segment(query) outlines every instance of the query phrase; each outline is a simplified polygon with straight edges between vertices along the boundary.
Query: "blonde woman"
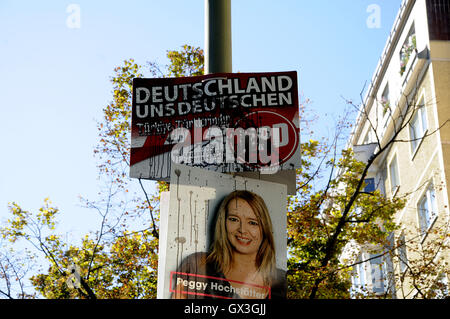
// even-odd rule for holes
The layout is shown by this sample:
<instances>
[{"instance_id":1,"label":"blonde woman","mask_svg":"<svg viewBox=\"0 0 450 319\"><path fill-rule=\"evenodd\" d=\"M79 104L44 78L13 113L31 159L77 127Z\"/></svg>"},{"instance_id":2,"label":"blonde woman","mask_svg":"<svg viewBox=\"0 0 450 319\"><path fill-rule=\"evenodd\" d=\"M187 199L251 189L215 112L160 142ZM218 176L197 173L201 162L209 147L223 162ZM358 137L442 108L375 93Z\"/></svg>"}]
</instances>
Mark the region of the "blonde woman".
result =
<instances>
[{"instance_id":1,"label":"blonde woman","mask_svg":"<svg viewBox=\"0 0 450 319\"><path fill-rule=\"evenodd\" d=\"M233 191L222 202L217 213L215 228L214 239L210 253L198 253L191 255L184 260L177 271L178 276L182 276L182 280L173 280L175 292L173 298L249 298L253 299L276 298L285 298L286 290L285 272L276 268L275 257L275 251L271 219L266 205L260 196L248 191Z\"/></svg>"}]
</instances>

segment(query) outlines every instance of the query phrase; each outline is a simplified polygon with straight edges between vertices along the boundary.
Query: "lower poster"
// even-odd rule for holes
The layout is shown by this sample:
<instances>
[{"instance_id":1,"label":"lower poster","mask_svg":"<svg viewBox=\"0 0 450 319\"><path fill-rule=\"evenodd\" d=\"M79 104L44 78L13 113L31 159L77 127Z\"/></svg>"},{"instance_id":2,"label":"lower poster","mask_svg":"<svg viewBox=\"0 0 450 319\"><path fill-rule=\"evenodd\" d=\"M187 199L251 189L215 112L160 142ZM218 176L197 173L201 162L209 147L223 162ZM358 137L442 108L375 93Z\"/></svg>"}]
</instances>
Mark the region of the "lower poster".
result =
<instances>
[{"instance_id":1,"label":"lower poster","mask_svg":"<svg viewBox=\"0 0 450 319\"><path fill-rule=\"evenodd\" d=\"M286 241L286 211L287 189L286 185L224 174L186 166L173 164L171 174L170 197L165 196L169 203L168 209L161 207L160 250L158 285L158 298L191 299L217 298L232 299L273 299L286 297L286 260L287 256Z\"/></svg>"}]
</instances>

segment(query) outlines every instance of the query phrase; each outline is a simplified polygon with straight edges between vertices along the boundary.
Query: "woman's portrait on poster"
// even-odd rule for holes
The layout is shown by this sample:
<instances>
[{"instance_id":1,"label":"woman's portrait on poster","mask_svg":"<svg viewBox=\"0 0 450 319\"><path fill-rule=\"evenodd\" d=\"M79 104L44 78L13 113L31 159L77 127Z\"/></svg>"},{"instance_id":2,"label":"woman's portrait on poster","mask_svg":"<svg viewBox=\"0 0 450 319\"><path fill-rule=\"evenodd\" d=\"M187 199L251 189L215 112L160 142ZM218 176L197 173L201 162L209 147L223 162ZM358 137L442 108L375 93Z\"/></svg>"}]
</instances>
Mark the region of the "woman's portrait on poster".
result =
<instances>
[{"instance_id":1,"label":"woman's portrait on poster","mask_svg":"<svg viewBox=\"0 0 450 319\"><path fill-rule=\"evenodd\" d=\"M244 190L237 190L226 196L221 203L216 215L213 240L210 251L193 253L184 259L178 267L176 272L171 272L171 284L172 298L180 299L195 298L272 299L286 298L286 272L276 267L276 257L272 223L269 211L262 197L252 192Z\"/></svg>"}]
</instances>

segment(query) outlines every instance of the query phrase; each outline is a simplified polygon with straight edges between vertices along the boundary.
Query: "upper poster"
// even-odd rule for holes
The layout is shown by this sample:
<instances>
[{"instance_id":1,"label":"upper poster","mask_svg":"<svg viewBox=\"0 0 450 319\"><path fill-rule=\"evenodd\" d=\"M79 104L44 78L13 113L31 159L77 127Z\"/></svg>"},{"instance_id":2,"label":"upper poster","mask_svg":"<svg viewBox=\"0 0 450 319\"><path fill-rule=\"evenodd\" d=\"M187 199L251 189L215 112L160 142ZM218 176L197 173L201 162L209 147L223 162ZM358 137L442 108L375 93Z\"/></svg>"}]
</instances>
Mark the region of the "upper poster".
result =
<instances>
[{"instance_id":1,"label":"upper poster","mask_svg":"<svg viewBox=\"0 0 450 319\"><path fill-rule=\"evenodd\" d=\"M259 172L263 174L274 174L281 170L292 170L300 167L300 148L297 73L293 72L253 73L222 73L195 77L173 78L134 78L133 83L130 177L158 180L170 180L171 163L194 166L224 173L235 172Z\"/></svg>"}]
</instances>

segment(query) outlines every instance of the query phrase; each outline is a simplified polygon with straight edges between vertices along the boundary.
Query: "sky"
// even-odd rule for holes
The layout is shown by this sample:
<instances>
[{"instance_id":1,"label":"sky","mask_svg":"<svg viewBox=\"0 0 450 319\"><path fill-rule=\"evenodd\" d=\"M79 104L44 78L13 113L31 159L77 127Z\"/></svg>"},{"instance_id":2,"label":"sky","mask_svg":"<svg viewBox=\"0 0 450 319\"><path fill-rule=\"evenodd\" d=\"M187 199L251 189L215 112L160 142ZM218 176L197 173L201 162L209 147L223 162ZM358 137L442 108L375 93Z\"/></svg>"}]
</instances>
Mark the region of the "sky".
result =
<instances>
[{"instance_id":1,"label":"sky","mask_svg":"<svg viewBox=\"0 0 450 319\"><path fill-rule=\"evenodd\" d=\"M75 234L97 229L98 221L92 211L81 207L79 196L95 200L100 189L93 150L98 140L96 121L102 120L102 110L112 99L112 87L110 80L115 67L121 65L125 59L134 58L139 65L150 61L166 65L166 50L178 50L185 44L204 47L204 0L54 1L24 1L0 0L0 223L8 218L8 202L15 202L27 210L38 210L47 196L61 211L60 224L61 230ZM347 106L343 97L357 101L361 90L371 80L402 0L329 0L317 1L295 0L232 0L232 28L233 72L258 72L297 71L301 98L311 100L310 107L318 117L314 125L318 137L330 134L336 117L344 112ZM146 182L147 191L152 192L153 182Z\"/></svg>"}]
</instances>

